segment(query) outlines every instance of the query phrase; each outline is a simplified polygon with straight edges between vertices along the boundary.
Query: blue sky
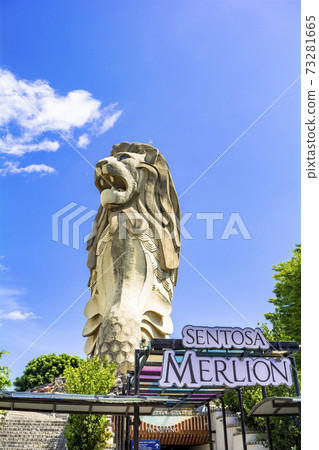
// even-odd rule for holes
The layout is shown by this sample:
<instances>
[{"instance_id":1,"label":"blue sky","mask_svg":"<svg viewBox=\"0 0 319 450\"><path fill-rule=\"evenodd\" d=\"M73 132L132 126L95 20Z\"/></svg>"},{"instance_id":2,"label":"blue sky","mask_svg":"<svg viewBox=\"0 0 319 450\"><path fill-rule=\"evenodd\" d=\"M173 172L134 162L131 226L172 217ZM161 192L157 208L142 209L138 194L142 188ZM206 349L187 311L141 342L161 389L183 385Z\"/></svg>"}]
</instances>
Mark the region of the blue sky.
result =
<instances>
[{"instance_id":1,"label":"blue sky","mask_svg":"<svg viewBox=\"0 0 319 450\"><path fill-rule=\"evenodd\" d=\"M152 142L164 155L170 167L183 214L192 213L186 225L193 240L183 239L178 283L173 298L174 337L180 337L183 325L255 326L272 307L267 301L273 290L272 265L291 257L291 250L300 240L300 83L300 5L298 1L94 1L2 1L0 11L0 135L1 231L2 237L1 258L0 323L1 347L10 352L2 362L12 366L12 379L21 374L27 362L40 354L64 352L83 356L84 339L81 335L85 320L83 311L90 294L86 291L89 274L86 264L87 252L82 241L79 250L52 240L52 214L72 202L91 210L99 208L99 194L93 182L95 162L109 154L113 144L123 142ZM221 239L230 215L239 213L252 239L244 239L241 233ZM205 239L205 221L195 219L197 213L223 213L224 219L215 222L214 239ZM20 358L23 352L78 298L77 302ZM229 150L188 190L189 186L230 146ZM90 219L80 227L81 240L90 230Z\"/></svg>"}]
</instances>

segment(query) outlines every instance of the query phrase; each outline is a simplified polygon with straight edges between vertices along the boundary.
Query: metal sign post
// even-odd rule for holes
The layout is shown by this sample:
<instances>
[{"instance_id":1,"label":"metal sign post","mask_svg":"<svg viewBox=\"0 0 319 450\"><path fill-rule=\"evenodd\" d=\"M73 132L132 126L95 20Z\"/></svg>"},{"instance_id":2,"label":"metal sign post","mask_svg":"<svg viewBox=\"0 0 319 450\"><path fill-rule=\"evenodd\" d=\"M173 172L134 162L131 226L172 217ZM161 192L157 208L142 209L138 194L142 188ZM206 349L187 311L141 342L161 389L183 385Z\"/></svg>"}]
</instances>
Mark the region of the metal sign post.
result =
<instances>
[{"instance_id":1,"label":"metal sign post","mask_svg":"<svg viewBox=\"0 0 319 450\"><path fill-rule=\"evenodd\" d=\"M139 408L140 407L136 406L134 408L134 450L138 450L139 446L139 428L140 424L139 413Z\"/></svg>"},{"instance_id":2,"label":"metal sign post","mask_svg":"<svg viewBox=\"0 0 319 450\"><path fill-rule=\"evenodd\" d=\"M245 427L244 416L243 405L241 388L239 388L237 389L239 402L240 410L240 416L242 433L243 449L246 450L247 450L246 435L246 431Z\"/></svg>"},{"instance_id":3,"label":"metal sign post","mask_svg":"<svg viewBox=\"0 0 319 450\"><path fill-rule=\"evenodd\" d=\"M228 439L227 432L226 415L225 406L224 397L221 397L222 408L223 424L224 440L224 444L225 450L228 450Z\"/></svg>"},{"instance_id":4,"label":"metal sign post","mask_svg":"<svg viewBox=\"0 0 319 450\"><path fill-rule=\"evenodd\" d=\"M269 450L273 450L272 440L270 426L270 422L269 417L267 417L265 418L266 422L266 427L267 431L268 441ZM267 394L266 387L262 386L262 395L264 399L267 398Z\"/></svg>"},{"instance_id":5,"label":"metal sign post","mask_svg":"<svg viewBox=\"0 0 319 450\"><path fill-rule=\"evenodd\" d=\"M213 450L213 443L212 436L213 432L212 427L211 412L210 407L210 403L208 402L206 406L207 408L208 425L209 427L209 442L210 450Z\"/></svg>"}]
</instances>

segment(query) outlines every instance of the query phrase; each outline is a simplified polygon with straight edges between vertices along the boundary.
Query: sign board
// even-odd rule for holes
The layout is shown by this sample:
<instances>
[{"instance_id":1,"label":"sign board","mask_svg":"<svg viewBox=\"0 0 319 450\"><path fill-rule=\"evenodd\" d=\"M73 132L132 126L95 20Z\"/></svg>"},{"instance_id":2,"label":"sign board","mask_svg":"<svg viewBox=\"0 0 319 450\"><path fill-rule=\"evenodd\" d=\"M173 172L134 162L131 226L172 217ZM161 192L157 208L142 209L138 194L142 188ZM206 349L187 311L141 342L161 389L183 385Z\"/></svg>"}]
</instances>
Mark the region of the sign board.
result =
<instances>
[{"instance_id":1,"label":"sign board","mask_svg":"<svg viewBox=\"0 0 319 450\"><path fill-rule=\"evenodd\" d=\"M262 332L259 328L254 329L248 328L215 327L187 326L183 328L182 334L183 336L182 342L184 347L189 348L225 349L254 349L252 350L261 349L268 349L269 345Z\"/></svg>"},{"instance_id":2,"label":"sign board","mask_svg":"<svg viewBox=\"0 0 319 450\"><path fill-rule=\"evenodd\" d=\"M177 362L174 350L165 350L163 357L162 370L159 385L164 388L174 386L181 387L185 386L191 388L222 386L233 388L243 386L252 386L256 385L265 386L271 385L276 386L283 384L292 386L292 376L290 366L290 362L288 358L277 359L262 357L255 358L249 357L242 358L234 357L205 356L200 356L193 350L186 351L181 362ZM260 350L268 349L270 345L263 335L260 329L220 327L202 327L188 326L183 329L183 344L186 348L215 349L245 349Z\"/></svg>"},{"instance_id":3,"label":"sign board","mask_svg":"<svg viewBox=\"0 0 319 450\"><path fill-rule=\"evenodd\" d=\"M160 444L160 440L139 440L139 449L142 450L147 450L151 449L160 450L161 446ZM131 440L131 449L135 448L134 447L134 442L135 441Z\"/></svg>"}]
</instances>

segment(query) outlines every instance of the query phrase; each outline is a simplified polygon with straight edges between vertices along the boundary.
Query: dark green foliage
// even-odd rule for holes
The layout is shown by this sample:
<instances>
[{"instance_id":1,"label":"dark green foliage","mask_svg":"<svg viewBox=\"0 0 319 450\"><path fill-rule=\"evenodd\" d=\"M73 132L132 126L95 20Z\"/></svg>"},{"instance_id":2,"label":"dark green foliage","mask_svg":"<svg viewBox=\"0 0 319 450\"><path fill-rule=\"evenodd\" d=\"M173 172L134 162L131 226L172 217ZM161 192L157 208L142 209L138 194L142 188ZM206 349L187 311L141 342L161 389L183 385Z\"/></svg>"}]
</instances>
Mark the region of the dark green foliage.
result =
<instances>
[{"instance_id":1,"label":"dark green foliage","mask_svg":"<svg viewBox=\"0 0 319 450\"><path fill-rule=\"evenodd\" d=\"M277 418L270 419L270 424L274 450L289 450L294 449L298 450L302 447L300 441L301 437L299 417L287 417ZM248 414L253 407L262 399L262 391L260 386L254 386L252 387L242 388L242 392L244 415L245 424L249 428L255 430L260 433L266 433L266 424L265 419L260 417L254 418L249 418ZM296 395L294 386L290 387L282 385L277 387L269 386L266 389L268 397L292 397ZM225 404L228 409L235 412L239 412L239 404L237 390L225 395ZM277 334L269 330L266 324L262 324L261 327L263 333L268 341L284 340L282 334ZM298 377L300 381L300 371L298 371Z\"/></svg>"},{"instance_id":2,"label":"dark green foliage","mask_svg":"<svg viewBox=\"0 0 319 450\"><path fill-rule=\"evenodd\" d=\"M299 417L278 417L270 419L270 424L274 450L282 450L301 449L300 439L301 437L300 428ZM265 419L260 417L254 418L249 418L248 414L253 407L263 398L262 395L261 387L257 386L252 387L242 388L242 393L245 425L249 429L256 430L256 432L266 434L266 424ZM276 387L270 386L267 389L267 396L270 397L277 396L282 397L295 396L295 391L293 387L289 388L285 386L280 386ZM225 395L225 403L227 408L234 412L239 412L239 404L237 391L235 390Z\"/></svg>"},{"instance_id":3,"label":"dark green foliage","mask_svg":"<svg viewBox=\"0 0 319 450\"><path fill-rule=\"evenodd\" d=\"M63 376L65 368L70 366L77 368L82 358L75 356L71 356L64 353L59 355L54 354L43 355L31 360L27 365L21 377L17 377L14 383L14 385L17 391L25 391L41 385L51 383L56 378Z\"/></svg>"},{"instance_id":4,"label":"dark green foliage","mask_svg":"<svg viewBox=\"0 0 319 450\"><path fill-rule=\"evenodd\" d=\"M289 417L279 417L270 419L270 423L274 450L301 450L301 433L300 429L301 425L299 416Z\"/></svg>"},{"instance_id":5,"label":"dark green foliage","mask_svg":"<svg viewBox=\"0 0 319 450\"><path fill-rule=\"evenodd\" d=\"M115 378L114 373L116 366L114 363L108 364L106 359L102 364L98 357L93 357L91 360L81 361L78 368L68 367L65 372L66 382L66 389L68 393L79 394L85 394L106 395L115 384ZM68 420L65 433L69 450L97 450L103 448L107 439L111 437L107 427L109 423L104 416L98 415L70 414Z\"/></svg>"}]
</instances>

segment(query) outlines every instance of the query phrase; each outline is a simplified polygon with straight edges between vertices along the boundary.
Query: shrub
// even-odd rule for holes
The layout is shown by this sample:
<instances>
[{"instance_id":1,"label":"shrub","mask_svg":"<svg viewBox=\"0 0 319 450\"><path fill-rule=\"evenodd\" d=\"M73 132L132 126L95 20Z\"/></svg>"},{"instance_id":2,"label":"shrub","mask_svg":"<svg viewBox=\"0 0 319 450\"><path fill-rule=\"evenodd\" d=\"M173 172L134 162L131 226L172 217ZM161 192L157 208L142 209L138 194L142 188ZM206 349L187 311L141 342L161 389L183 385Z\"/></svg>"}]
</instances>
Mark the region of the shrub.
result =
<instances>
[{"instance_id":1,"label":"shrub","mask_svg":"<svg viewBox=\"0 0 319 450\"><path fill-rule=\"evenodd\" d=\"M115 379L114 372L117 366L113 363L108 365L106 358L103 364L99 357L94 357L85 361L81 361L78 368L67 367L64 373L66 380L66 392L74 394L85 394L106 395L115 384ZM111 434L108 430L108 422L105 416L88 414L70 414L67 423L65 432L68 448L71 450L97 450L101 448L105 445L106 440L110 438Z\"/></svg>"}]
</instances>

